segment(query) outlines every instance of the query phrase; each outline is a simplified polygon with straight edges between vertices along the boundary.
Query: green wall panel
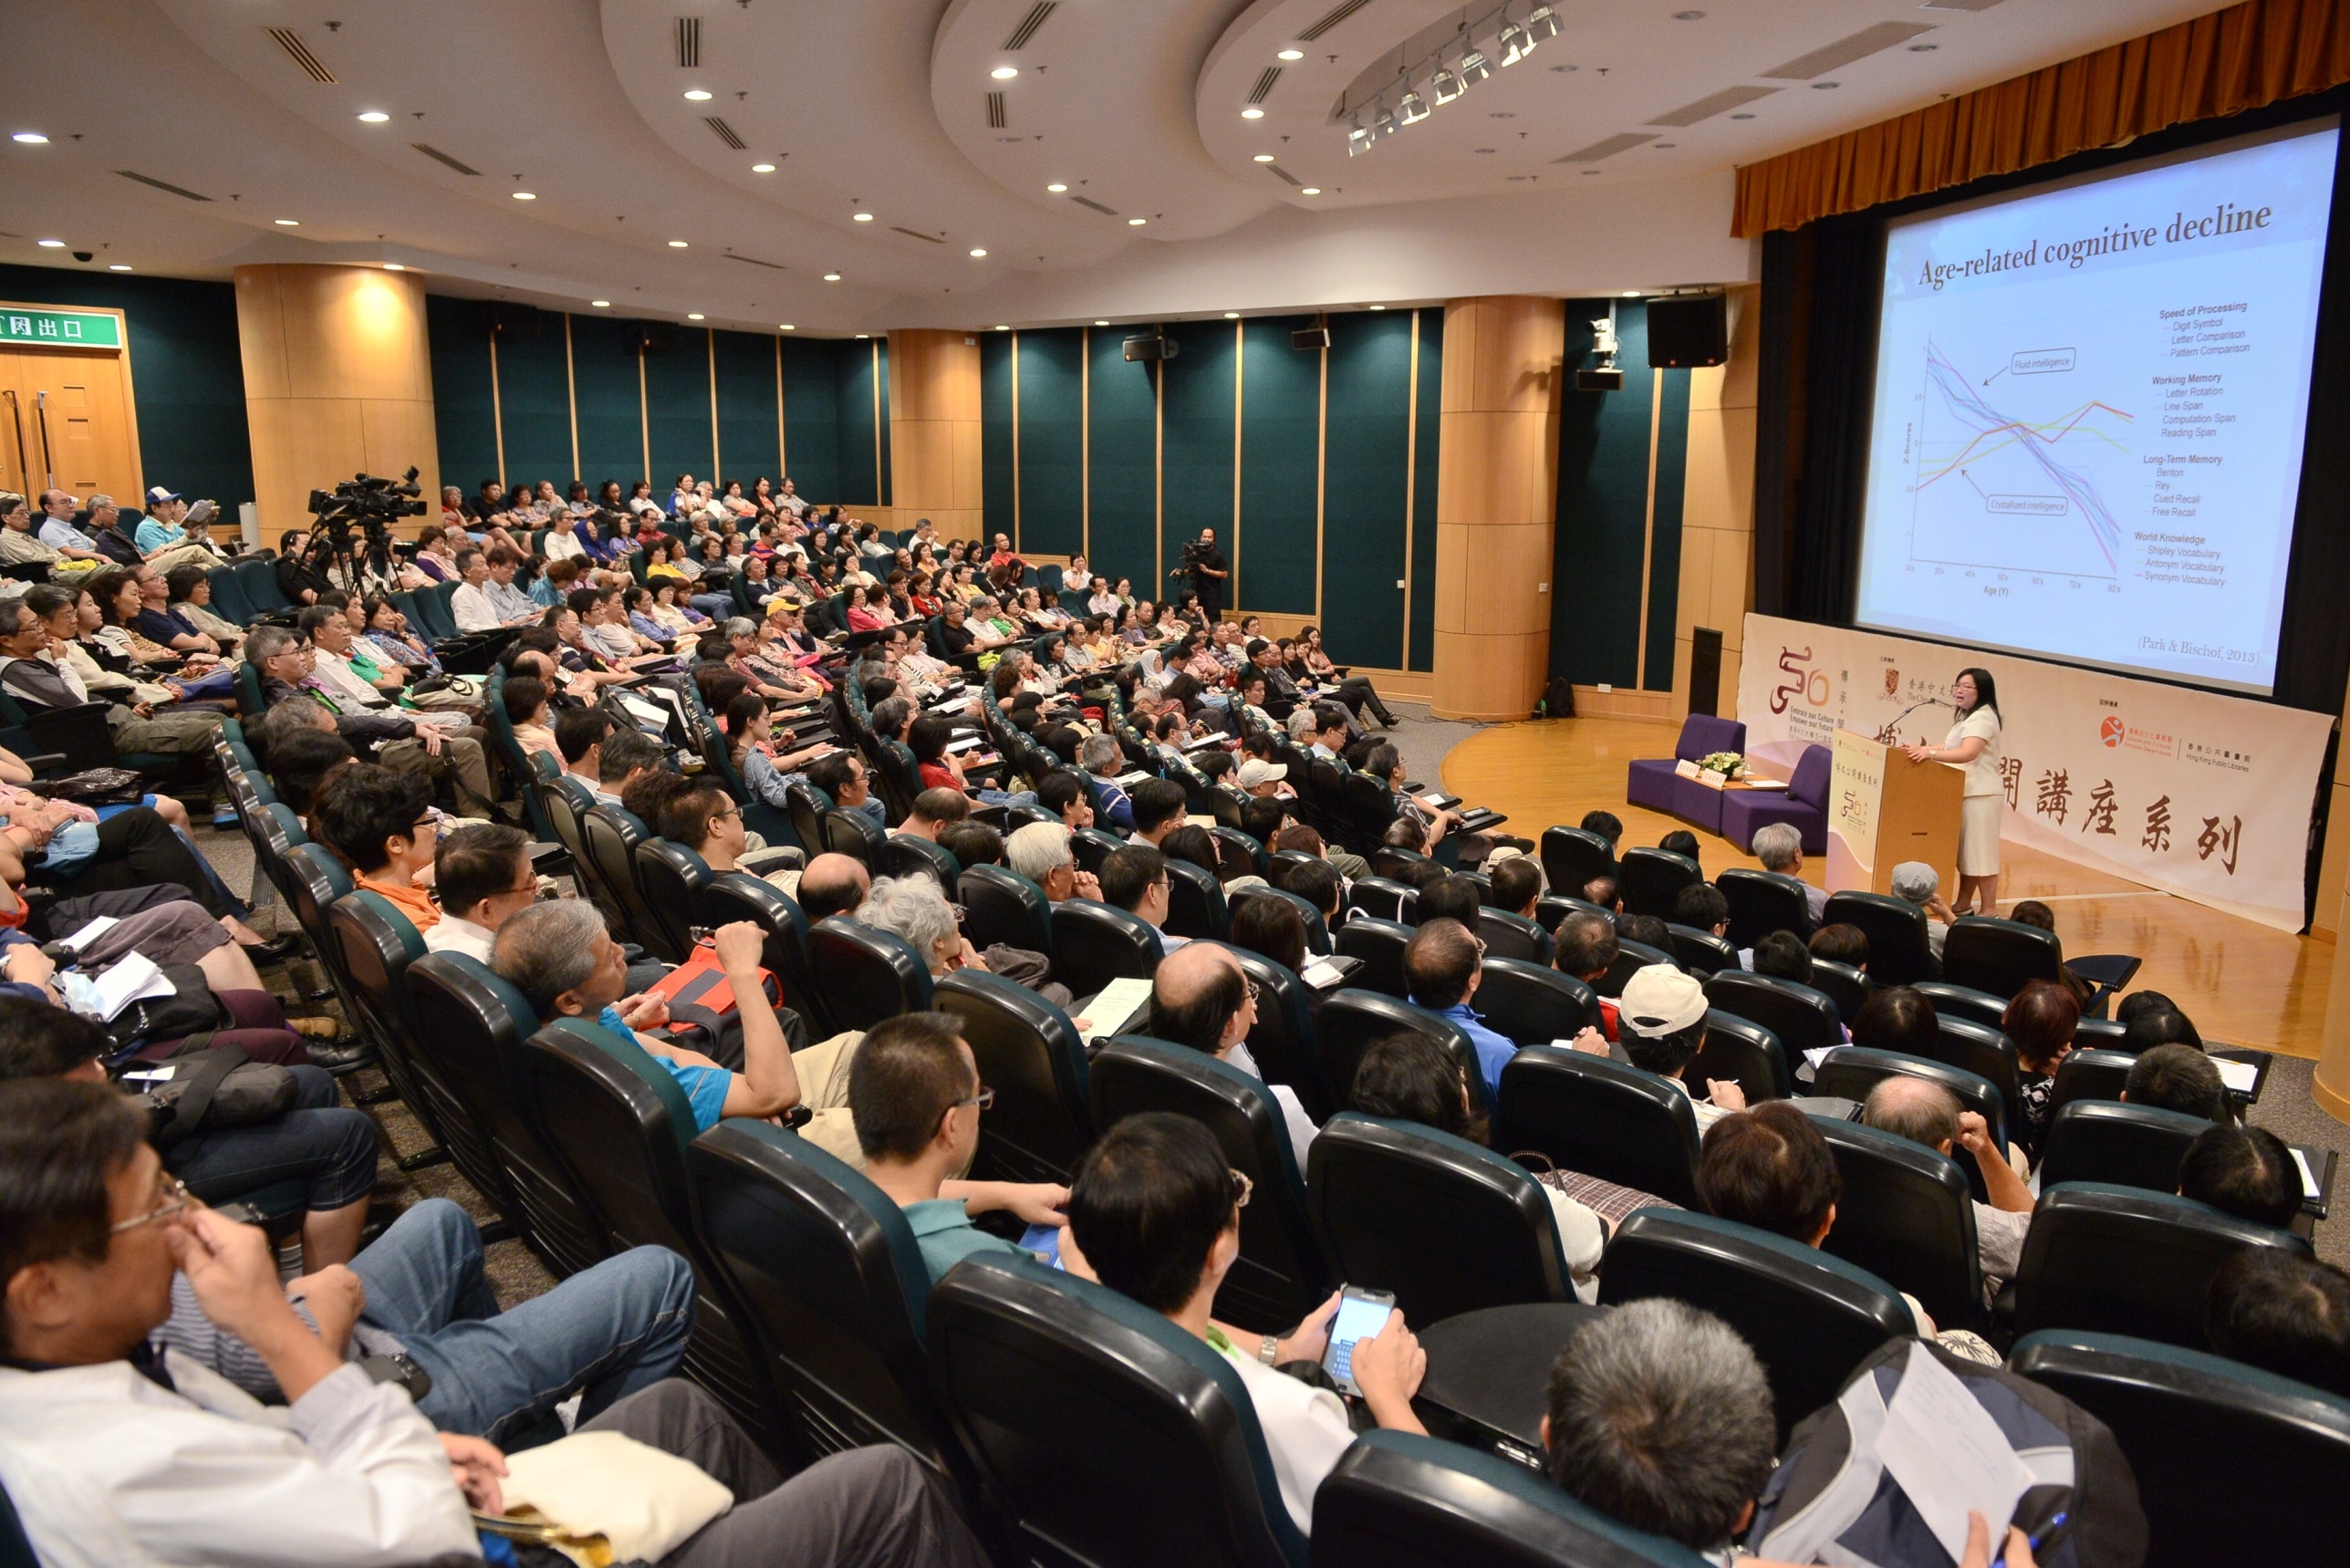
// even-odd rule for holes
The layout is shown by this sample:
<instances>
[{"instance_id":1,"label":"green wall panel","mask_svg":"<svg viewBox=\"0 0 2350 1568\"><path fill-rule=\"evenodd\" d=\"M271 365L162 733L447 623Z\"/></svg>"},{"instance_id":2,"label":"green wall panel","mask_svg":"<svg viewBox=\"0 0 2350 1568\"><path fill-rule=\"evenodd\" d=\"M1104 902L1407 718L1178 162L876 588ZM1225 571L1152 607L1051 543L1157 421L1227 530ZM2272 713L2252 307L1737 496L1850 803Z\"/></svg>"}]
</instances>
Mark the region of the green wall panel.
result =
<instances>
[{"instance_id":1,"label":"green wall panel","mask_svg":"<svg viewBox=\"0 0 2350 1568\"><path fill-rule=\"evenodd\" d=\"M1646 365L1647 312L1638 302L1616 302L1623 389L1607 393L1566 391L1562 401L1555 555L1551 672L1576 682L1631 686L1637 682L1640 638L1640 584L1647 547L1649 429L1654 372ZM1565 364L1576 368L1592 342L1588 319L1606 316L1610 300L1566 300Z\"/></svg>"},{"instance_id":2,"label":"green wall panel","mask_svg":"<svg viewBox=\"0 0 2350 1568\"><path fill-rule=\"evenodd\" d=\"M784 342L785 466L799 494L812 503L829 504L840 499L839 395L836 385L840 368L839 342L786 338Z\"/></svg>"},{"instance_id":3,"label":"green wall panel","mask_svg":"<svg viewBox=\"0 0 2350 1568\"><path fill-rule=\"evenodd\" d=\"M1660 379L1654 459L1656 478L1648 599L1647 659L1642 681L1645 690L1669 691L1673 686L1676 658L1676 628L1689 425L1690 372L1684 369L1656 371Z\"/></svg>"},{"instance_id":4,"label":"green wall panel","mask_svg":"<svg viewBox=\"0 0 2350 1568\"><path fill-rule=\"evenodd\" d=\"M644 357L648 430L656 495L664 500L681 472L692 474L697 481L715 478L712 471L711 367L708 332L701 328L684 329L679 348L671 350L648 350Z\"/></svg>"},{"instance_id":5,"label":"green wall panel","mask_svg":"<svg viewBox=\"0 0 2350 1568\"><path fill-rule=\"evenodd\" d=\"M652 478L646 473L637 353L629 341L632 324L597 314L572 317L570 327L574 393L578 424L581 476L598 487L605 479L619 481L625 497L635 478ZM666 504L669 489L660 487L655 499Z\"/></svg>"},{"instance_id":6,"label":"green wall panel","mask_svg":"<svg viewBox=\"0 0 2350 1568\"><path fill-rule=\"evenodd\" d=\"M714 334L720 451L724 480L741 480L747 496L759 477L778 481L781 465L778 443L775 339L771 336L720 331Z\"/></svg>"},{"instance_id":7,"label":"green wall panel","mask_svg":"<svg viewBox=\"0 0 2350 1568\"><path fill-rule=\"evenodd\" d=\"M128 320L130 371L142 472L147 484L164 484L186 495L214 498L234 523L236 507L255 497L234 287L223 283L88 274L56 268L0 265L0 297L14 303L121 309ZM320 475L321 486L338 476Z\"/></svg>"},{"instance_id":8,"label":"green wall panel","mask_svg":"<svg viewBox=\"0 0 2350 1568\"><path fill-rule=\"evenodd\" d=\"M889 413L890 403L889 348L886 339L875 339L876 364L878 369L879 421L878 427L879 505L893 505L891 455L891 434Z\"/></svg>"},{"instance_id":9,"label":"green wall panel","mask_svg":"<svg viewBox=\"0 0 2350 1568\"><path fill-rule=\"evenodd\" d=\"M1438 457L1440 449L1443 330L1443 310L1431 306L1419 311L1419 363L1410 581L1411 587L1409 670L1430 672L1433 667L1437 524Z\"/></svg>"},{"instance_id":10,"label":"green wall panel","mask_svg":"<svg viewBox=\"0 0 2350 1568\"><path fill-rule=\"evenodd\" d=\"M460 484L469 497L476 493L483 478L504 477L495 438L491 358L483 307L475 302L428 295L427 323L440 468L445 483Z\"/></svg>"},{"instance_id":11,"label":"green wall panel","mask_svg":"<svg viewBox=\"0 0 2350 1568\"><path fill-rule=\"evenodd\" d=\"M536 329L500 338L496 344L497 375L504 434L504 454L509 477L519 482L554 481L558 495L566 493L574 470L570 428L570 396L561 314L532 311Z\"/></svg>"},{"instance_id":12,"label":"green wall panel","mask_svg":"<svg viewBox=\"0 0 2350 1568\"><path fill-rule=\"evenodd\" d=\"M1403 668L1403 577L1409 478L1412 315L1408 313L1346 313L1330 321L1324 524L1323 605L1325 646L1338 663L1396 669Z\"/></svg>"},{"instance_id":13,"label":"green wall panel","mask_svg":"<svg viewBox=\"0 0 2350 1568\"><path fill-rule=\"evenodd\" d=\"M837 385L837 494L825 499L850 505L875 505L882 503L882 480L877 472L877 462L886 432L886 383L881 381L877 342L851 340L839 344ZM879 419L876 414L877 387L882 394Z\"/></svg>"},{"instance_id":14,"label":"green wall panel","mask_svg":"<svg viewBox=\"0 0 2350 1568\"><path fill-rule=\"evenodd\" d=\"M991 537L998 531L1009 536L1015 532L1015 503L1013 374L1014 335L991 332L981 336L983 535Z\"/></svg>"},{"instance_id":15,"label":"green wall panel","mask_svg":"<svg viewBox=\"0 0 2350 1568\"><path fill-rule=\"evenodd\" d=\"M1140 586L1157 581L1157 398L1154 364L1124 361L1121 329L1092 329L1089 337L1089 490L1091 566L1109 577L1128 576ZM1154 587L1139 590L1156 595Z\"/></svg>"},{"instance_id":16,"label":"green wall panel","mask_svg":"<svg viewBox=\"0 0 2350 1568\"><path fill-rule=\"evenodd\" d=\"M1065 556L1082 550L1084 524L1083 329L1066 328L1017 333L1019 417L1019 550Z\"/></svg>"},{"instance_id":17,"label":"green wall panel","mask_svg":"<svg viewBox=\"0 0 2350 1568\"><path fill-rule=\"evenodd\" d=\"M1228 560L1232 553L1236 333L1232 322L1176 323L1168 331L1181 346L1179 358L1162 367L1164 420L1162 553L1170 571L1180 562L1182 543L1196 538L1202 527L1213 527ZM1135 586L1138 596L1158 600L1180 584L1161 576L1146 588L1139 579ZM1228 608L1233 602L1229 589L1224 599Z\"/></svg>"},{"instance_id":18,"label":"green wall panel","mask_svg":"<svg viewBox=\"0 0 2350 1568\"><path fill-rule=\"evenodd\" d=\"M1317 511L1320 447L1322 351L1300 351L1291 345L1291 331L1313 325L1312 317L1249 319L1243 335L1242 493L1236 543L1239 570L1226 602L1247 610L1311 615L1316 608Z\"/></svg>"}]
</instances>

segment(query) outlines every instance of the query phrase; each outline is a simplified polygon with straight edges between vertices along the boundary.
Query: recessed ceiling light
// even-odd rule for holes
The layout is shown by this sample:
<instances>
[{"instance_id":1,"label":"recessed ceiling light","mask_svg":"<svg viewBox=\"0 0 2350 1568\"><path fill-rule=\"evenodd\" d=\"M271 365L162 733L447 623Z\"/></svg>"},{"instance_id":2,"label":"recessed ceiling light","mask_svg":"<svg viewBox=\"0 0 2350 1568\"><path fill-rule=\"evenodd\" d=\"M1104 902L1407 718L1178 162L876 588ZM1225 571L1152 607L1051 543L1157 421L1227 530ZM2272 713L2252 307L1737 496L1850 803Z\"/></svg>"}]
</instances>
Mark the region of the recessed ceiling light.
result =
<instances>
[{"instance_id":1,"label":"recessed ceiling light","mask_svg":"<svg viewBox=\"0 0 2350 1568\"><path fill-rule=\"evenodd\" d=\"M534 201L537 199L536 193L526 191L516 191L509 193L513 199L519 201Z\"/></svg>"},{"instance_id":2,"label":"recessed ceiling light","mask_svg":"<svg viewBox=\"0 0 2350 1568\"><path fill-rule=\"evenodd\" d=\"M993 329L997 331L1009 331L1008 324L997 324Z\"/></svg>"},{"instance_id":3,"label":"recessed ceiling light","mask_svg":"<svg viewBox=\"0 0 2350 1568\"><path fill-rule=\"evenodd\" d=\"M688 242L681 239L672 239L667 242L669 248L688 248Z\"/></svg>"},{"instance_id":4,"label":"recessed ceiling light","mask_svg":"<svg viewBox=\"0 0 2350 1568\"><path fill-rule=\"evenodd\" d=\"M691 321L700 321L705 318L702 313L688 313L687 319Z\"/></svg>"},{"instance_id":5,"label":"recessed ceiling light","mask_svg":"<svg viewBox=\"0 0 2350 1568\"><path fill-rule=\"evenodd\" d=\"M772 173L775 171L776 164L763 162L753 165L752 172L763 174Z\"/></svg>"},{"instance_id":6,"label":"recessed ceiling light","mask_svg":"<svg viewBox=\"0 0 2350 1568\"><path fill-rule=\"evenodd\" d=\"M1699 10L1685 10L1671 14L1674 20L1695 21L1704 19L1706 13Z\"/></svg>"},{"instance_id":7,"label":"recessed ceiling light","mask_svg":"<svg viewBox=\"0 0 2350 1568\"><path fill-rule=\"evenodd\" d=\"M291 227L299 226L299 221L287 218L274 219L275 225Z\"/></svg>"},{"instance_id":8,"label":"recessed ceiling light","mask_svg":"<svg viewBox=\"0 0 2350 1568\"><path fill-rule=\"evenodd\" d=\"M109 270L120 273L130 273L135 270L131 265L124 264L109 264Z\"/></svg>"},{"instance_id":9,"label":"recessed ceiling light","mask_svg":"<svg viewBox=\"0 0 2350 1568\"><path fill-rule=\"evenodd\" d=\"M1320 187L1302 187L1301 194L1307 196L1315 196L1322 193Z\"/></svg>"},{"instance_id":10,"label":"recessed ceiling light","mask_svg":"<svg viewBox=\"0 0 2350 1568\"><path fill-rule=\"evenodd\" d=\"M869 338L870 334L865 333L858 333L855 335L857 339L863 340Z\"/></svg>"},{"instance_id":11,"label":"recessed ceiling light","mask_svg":"<svg viewBox=\"0 0 2350 1568\"><path fill-rule=\"evenodd\" d=\"M380 124L387 122L390 117L387 112L380 110L367 110L359 113L357 117L362 123Z\"/></svg>"},{"instance_id":12,"label":"recessed ceiling light","mask_svg":"<svg viewBox=\"0 0 2350 1568\"><path fill-rule=\"evenodd\" d=\"M1251 120L1254 120L1263 118L1264 111L1259 107L1252 105L1243 109L1241 112L1241 118Z\"/></svg>"},{"instance_id":13,"label":"recessed ceiling light","mask_svg":"<svg viewBox=\"0 0 2350 1568\"><path fill-rule=\"evenodd\" d=\"M1826 90L1837 88L1840 84L1835 81L1816 81L1808 85L1814 90Z\"/></svg>"},{"instance_id":14,"label":"recessed ceiling light","mask_svg":"<svg viewBox=\"0 0 2350 1568\"><path fill-rule=\"evenodd\" d=\"M1289 48L1278 52L1276 57L1284 61L1297 61L1304 57L1303 51L1294 48Z\"/></svg>"},{"instance_id":15,"label":"recessed ceiling light","mask_svg":"<svg viewBox=\"0 0 2350 1568\"><path fill-rule=\"evenodd\" d=\"M972 248L968 253L971 257L976 259L987 257L988 252L983 248Z\"/></svg>"},{"instance_id":16,"label":"recessed ceiling light","mask_svg":"<svg viewBox=\"0 0 2350 1568\"><path fill-rule=\"evenodd\" d=\"M837 283L841 281L841 275L835 273L827 273L823 275L823 281L829 283Z\"/></svg>"},{"instance_id":17,"label":"recessed ceiling light","mask_svg":"<svg viewBox=\"0 0 2350 1568\"><path fill-rule=\"evenodd\" d=\"M1623 297L1633 298L1639 297L1641 292L1634 288L1622 291Z\"/></svg>"},{"instance_id":18,"label":"recessed ceiling light","mask_svg":"<svg viewBox=\"0 0 2350 1568\"><path fill-rule=\"evenodd\" d=\"M385 263L384 270L391 272L400 272L405 270L404 265L396 263Z\"/></svg>"},{"instance_id":19,"label":"recessed ceiling light","mask_svg":"<svg viewBox=\"0 0 2350 1568\"><path fill-rule=\"evenodd\" d=\"M598 308L609 308L611 301L605 299L597 299L590 302L592 307Z\"/></svg>"},{"instance_id":20,"label":"recessed ceiling light","mask_svg":"<svg viewBox=\"0 0 2350 1568\"><path fill-rule=\"evenodd\" d=\"M1275 160L1275 155L1268 153L1261 153L1253 156L1253 161L1259 163L1273 163Z\"/></svg>"},{"instance_id":21,"label":"recessed ceiling light","mask_svg":"<svg viewBox=\"0 0 2350 1568\"><path fill-rule=\"evenodd\" d=\"M1065 193L1068 188L1066 183L1055 182L1047 185L1046 189L1049 193Z\"/></svg>"},{"instance_id":22,"label":"recessed ceiling light","mask_svg":"<svg viewBox=\"0 0 2350 1568\"><path fill-rule=\"evenodd\" d=\"M712 95L709 90L698 88L685 90L683 97L690 101L699 102L711 100Z\"/></svg>"},{"instance_id":23,"label":"recessed ceiling light","mask_svg":"<svg viewBox=\"0 0 2350 1568\"><path fill-rule=\"evenodd\" d=\"M1367 307L1372 311L1383 311L1388 307L1383 304L1372 304Z\"/></svg>"},{"instance_id":24,"label":"recessed ceiling light","mask_svg":"<svg viewBox=\"0 0 2350 1568\"><path fill-rule=\"evenodd\" d=\"M1586 169L1580 171L1583 176L1600 176L1604 171L1597 169Z\"/></svg>"},{"instance_id":25,"label":"recessed ceiling light","mask_svg":"<svg viewBox=\"0 0 2350 1568\"><path fill-rule=\"evenodd\" d=\"M1107 319L1101 319L1094 322L1094 326L1100 327L1105 327L1112 325Z\"/></svg>"},{"instance_id":26,"label":"recessed ceiling light","mask_svg":"<svg viewBox=\"0 0 2350 1568\"><path fill-rule=\"evenodd\" d=\"M1128 220L1128 226L1142 226L1146 224L1148 220L1141 217L1134 217Z\"/></svg>"},{"instance_id":27,"label":"recessed ceiling light","mask_svg":"<svg viewBox=\"0 0 2350 1568\"><path fill-rule=\"evenodd\" d=\"M1228 311L1223 313L1224 319L1239 319L1239 313L1234 311Z\"/></svg>"},{"instance_id":28,"label":"recessed ceiling light","mask_svg":"<svg viewBox=\"0 0 2350 1568\"><path fill-rule=\"evenodd\" d=\"M1674 142L1660 142L1652 143L1652 150L1670 150L1676 148L1678 144Z\"/></svg>"},{"instance_id":29,"label":"recessed ceiling light","mask_svg":"<svg viewBox=\"0 0 2350 1568\"><path fill-rule=\"evenodd\" d=\"M1006 65L993 68L990 73L991 78L1001 81L1014 79L1020 74L1017 67Z\"/></svg>"},{"instance_id":30,"label":"recessed ceiling light","mask_svg":"<svg viewBox=\"0 0 2350 1568\"><path fill-rule=\"evenodd\" d=\"M43 248L63 248L65 243L62 239L51 238L43 238L36 241L37 245Z\"/></svg>"},{"instance_id":31,"label":"recessed ceiling light","mask_svg":"<svg viewBox=\"0 0 2350 1568\"><path fill-rule=\"evenodd\" d=\"M795 324L785 323L786 324L779 324L779 330L785 331L794 331L796 329Z\"/></svg>"},{"instance_id":32,"label":"recessed ceiling light","mask_svg":"<svg viewBox=\"0 0 2350 1568\"><path fill-rule=\"evenodd\" d=\"M1939 45L1932 43L1911 44L1908 47L1908 52L1933 52L1939 48Z\"/></svg>"},{"instance_id":33,"label":"recessed ceiling light","mask_svg":"<svg viewBox=\"0 0 2350 1568\"><path fill-rule=\"evenodd\" d=\"M874 213L860 211L852 214L853 221L860 223L868 223L874 221Z\"/></svg>"},{"instance_id":34,"label":"recessed ceiling light","mask_svg":"<svg viewBox=\"0 0 2350 1568\"><path fill-rule=\"evenodd\" d=\"M28 130L13 133L12 140L18 143L29 145L40 145L47 144L49 139L43 133Z\"/></svg>"}]
</instances>

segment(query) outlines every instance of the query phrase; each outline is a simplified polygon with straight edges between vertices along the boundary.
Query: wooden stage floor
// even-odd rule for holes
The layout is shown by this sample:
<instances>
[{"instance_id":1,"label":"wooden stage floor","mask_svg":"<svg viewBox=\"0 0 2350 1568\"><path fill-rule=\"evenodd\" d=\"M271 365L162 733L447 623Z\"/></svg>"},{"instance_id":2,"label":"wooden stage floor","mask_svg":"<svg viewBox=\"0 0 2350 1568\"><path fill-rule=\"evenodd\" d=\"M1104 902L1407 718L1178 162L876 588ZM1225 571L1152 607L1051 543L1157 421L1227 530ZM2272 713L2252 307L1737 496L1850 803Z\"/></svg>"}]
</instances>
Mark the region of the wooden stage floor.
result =
<instances>
[{"instance_id":1,"label":"wooden stage floor","mask_svg":"<svg viewBox=\"0 0 2350 1568\"><path fill-rule=\"evenodd\" d=\"M2146 961L2130 989L2158 989L2177 1001L2209 1043L2254 1046L2313 1059L2319 1054L2334 950L2331 943L2278 931L2086 867L2011 844L2004 847L2002 905L2033 898L2050 903L2067 953L2134 953ZM1510 815L1509 830L1534 840L1547 825L1575 826L1587 810L1607 808L1625 821L1625 845L1652 845L1681 821L1625 802L1627 765L1632 758L1669 755L1675 728L1654 721L1579 718L1496 725L1462 741L1443 759L1442 774L1448 791ZM1709 877L1732 866L1760 866L1724 839L1700 831L1701 862ZM1816 884L1825 874L1824 857L1806 857L1804 875Z\"/></svg>"}]
</instances>

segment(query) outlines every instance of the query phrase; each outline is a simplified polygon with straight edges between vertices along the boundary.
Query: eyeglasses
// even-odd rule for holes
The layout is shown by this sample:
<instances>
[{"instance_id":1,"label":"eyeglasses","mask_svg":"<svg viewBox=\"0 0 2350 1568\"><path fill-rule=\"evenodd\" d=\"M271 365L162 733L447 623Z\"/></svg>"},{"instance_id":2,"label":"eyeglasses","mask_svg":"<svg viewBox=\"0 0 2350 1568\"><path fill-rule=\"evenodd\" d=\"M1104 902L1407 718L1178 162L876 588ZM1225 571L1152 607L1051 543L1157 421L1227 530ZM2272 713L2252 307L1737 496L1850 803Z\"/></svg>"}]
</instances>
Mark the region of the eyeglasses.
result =
<instances>
[{"instance_id":1,"label":"eyeglasses","mask_svg":"<svg viewBox=\"0 0 2350 1568\"><path fill-rule=\"evenodd\" d=\"M983 1112L992 1106L996 1092L983 1084L979 1085L974 1095L954 1101L953 1107L958 1108L964 1106L975 1106Z\"/></svg>"},{"instance_id":2,"label":"eyeglasses","mask_svg":"<svg viewBox=\"0 0 2350 1568\"><path fill-rule=\"evenodd\" d=\"M158 1205L148 1212L109 1226L109 1235L119 1234L153 1222L170 1220L188 1210L193 1201L186 1185L165 1172L159 1172L155 1190Z\"/></svg>"},{"instance_id":3,"label":"eyeglasses","mask_svg":"<svg viewBox=\"0 0 2350 1568\"><path fill-rule=\"evenodd\" d=\"M1227 1171L1235 1209L1243 1209L1248 1205L1253 1189L1253 1180L1245 1173L1228 1168Z\"/></svg>"},{"instance_id":4,"label":"eyeglasses","mask_svg":"<svg viewBox=\"0 0 2350 1568\"><path fill-rule=\"evenodd\" d=\"M1251 979L1245 981L1247 999L1253 1005L1261 999L1262 992L1260 983Z\"/></svg>"}]
</instances>

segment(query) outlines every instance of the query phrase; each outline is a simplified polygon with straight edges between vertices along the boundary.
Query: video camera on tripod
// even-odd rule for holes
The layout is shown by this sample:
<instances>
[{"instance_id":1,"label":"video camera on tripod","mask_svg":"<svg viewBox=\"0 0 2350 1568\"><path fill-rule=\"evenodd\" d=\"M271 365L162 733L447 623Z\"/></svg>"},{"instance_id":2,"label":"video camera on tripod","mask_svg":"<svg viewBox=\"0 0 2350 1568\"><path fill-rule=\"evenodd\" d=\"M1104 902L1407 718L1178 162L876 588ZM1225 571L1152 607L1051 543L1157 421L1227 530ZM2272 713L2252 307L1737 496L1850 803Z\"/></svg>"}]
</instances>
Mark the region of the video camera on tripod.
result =
<instances>
[{"instance_id":1,"label":"video camera on tripod","mask_svg":"<svg viewBox=\"0 0 2350 1568\"><path fill-rule=\"evenodd\" d=\"M354 555L350 534L352 524L359 524L366 540L365 556L370 563L389 563L394 555L387 524L390 519L426 514L429 509L416 483L420 471L411 465L400 481L360 473L351 481L339 483L331 491L313 490L308 498L308 510L314 514L313 550L323 556L346 560Z\"/></svg>"}]
</instances>

